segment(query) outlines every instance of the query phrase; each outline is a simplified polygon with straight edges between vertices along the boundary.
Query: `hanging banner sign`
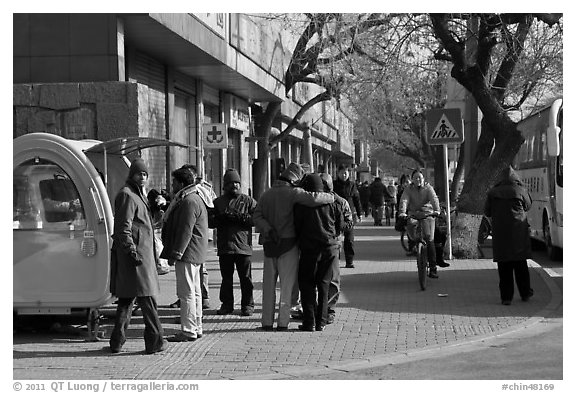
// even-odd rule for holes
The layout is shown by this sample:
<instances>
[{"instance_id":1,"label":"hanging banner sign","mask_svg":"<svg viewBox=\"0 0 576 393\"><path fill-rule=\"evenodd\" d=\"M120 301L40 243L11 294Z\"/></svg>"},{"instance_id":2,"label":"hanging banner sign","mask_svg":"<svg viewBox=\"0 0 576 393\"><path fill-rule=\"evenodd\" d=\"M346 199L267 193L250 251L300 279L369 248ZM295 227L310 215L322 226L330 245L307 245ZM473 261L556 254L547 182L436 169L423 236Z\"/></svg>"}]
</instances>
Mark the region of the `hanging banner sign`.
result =
<instances>
[{"instance_id":1,"label":"hanging banner sign","mask_svg":"<svg viewBox=\"0 0 576 393\"><path fill-rule=\"evenodd\" d=\"M224 123L210 123L206 124L203 124L202 128L203 132L203 136L204 148L209 149L222 149L228 147L228 140L227 125Z\"/></svg>"},{"instance_id":2,"label":"hanging banner sign","mask_svg":"<svg viewBox=\"0 0 576 393\"><path fill-rule=\"evenodd\" d=\"M426 113L426 140L429 145L456 144L461 144L464 140L464 134L461 114L459 108L453 108L451 109L431 110Z\"/></svg>"}]
</instances>

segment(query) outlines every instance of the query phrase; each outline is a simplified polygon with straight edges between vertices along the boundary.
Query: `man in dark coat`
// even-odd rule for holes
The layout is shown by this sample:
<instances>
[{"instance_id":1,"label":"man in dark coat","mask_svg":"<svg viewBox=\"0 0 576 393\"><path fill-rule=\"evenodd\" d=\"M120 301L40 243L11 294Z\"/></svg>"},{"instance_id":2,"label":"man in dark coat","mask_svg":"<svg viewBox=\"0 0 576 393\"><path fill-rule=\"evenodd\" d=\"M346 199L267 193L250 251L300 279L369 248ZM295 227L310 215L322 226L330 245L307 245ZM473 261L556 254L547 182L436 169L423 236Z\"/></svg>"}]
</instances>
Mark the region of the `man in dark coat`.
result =
<instances>
[{"instance_id":1,"label":"man in dark coat","mask_svg":"<svg viewBox=\"0 0 576 393\"><path fill-rule=\"evenodd\" d=\"M333 264L337 263L339 246L337 237L344 225L343 209L340 204L335 202L330 204L314 207L308 207L297 203L294 207L294 224L300 250L298 277L303 313L303 324L299 326L299 330L310 331L323 331L328 321L328 292L333 270ZM307 192L324 192L324 185L319 174L308 174L303 180L302 185Z\"/></svg>"},{"instance_id":2,"label":"man in dark coat","mask_svg":"<svg viewBox=\"0 0 576 393\"><path fill-rule=\"evenodd\" d=\"M144 189L148 179L148 169L142 159L135 159L131 164L127 182L117 195L114 202L115 213L111 268L111 293L118 298L115 326L110 339L110 348L113 353L119 353L126 340L126 331L129 325L135 299L141 309L145 325L144 336L146 353L150 354L162 351L167 347L167 343L163 340L163 330L158 315L156 297L159 293L159 282L156 267L154 234L153 223L150 209Z\"/></svg>"},{"instance_id":3,"label":"man in dark coat","mask_svg":"<svg viewBox=\"0 0 576 393\"><path fill-rule=\"evenodd\" d=\"M217 228L217 245L220 270L222 278L219 297L222 304L217 314L221 315L230 314L234 311L233 278L235 266L239 276L241 292L241 316L251 316L254 310L253 285L251 271L252 239L253 214L257 203L253 198L241 192L241 181L240 176L236 169L228 169L223 178L224 188L224 194L214 200L213 221L210 226Z\"/></svg>"},{"instance_id":4,"label":"man in dark coat","mask_svg":"<svg viewBox=\"0 0 576 393\"><path fill-rule=\"evenodd\" d=\"M337 178L334 182L334 192L346 200L353 211L353 216L354 222L361 220L361 211L359 194L354 182L349 179L349 174L348 170L345 166L340 165L337 172ZM345 268L354 268L354 257L355 253L354 246L354 227L344 231L344 243L343 245L346 263Z\"/></svg>"},{"instance_id":5,"label":"man in dark coat","mask_svg":"<svg viewBox=\"0 0 576 393\"><path fill-rule=\"evenodd\" d=\"M340 210L343 212L343 225L338 233L338 251L341 246L341 238L342 232L353 227L354 223L353 224L352 212L347 201L333 192L333 181L331 176L326 173L319 173L324 186L324 191L333 194L335 199L334 203L338 205ZM334 323L335 317L335 306L339 300L340 288L340 267L339 260L337 259L332 262L332 278L329 285L328 294L328 311L327 324L330 324Z\"/></svg>"},{"instance_id":6,"label":"man in dark coat","mask_svg":"<svg viewBox=\"0 0 576 393\"><path fill-rule=\"evenodd\" d=\"M385 186L382 182L380 177L376 177L373 182L370 186L370 202L372 206L372 212L375 226L382 226L382 221L384 209L384 204L388 194L387 190Z\"/></svg>"},{"instance_id":7,"label":"man in dark coat","mask_svg":"<svg viewBox=\"0 0 576 393\"><path fill-rule=\"evenodd\" d=\"M365 217L368 217L370 210L370 187L368 183L368 181L364 181L358 188L361 205L362 209L364 212Z\"/></svg>"},{"instance_id":8,"label":"man in dark coat","mask_svg":"<svg viewBox=\"0 0 576 393\"><path fill-rule=\"evenodd\" d=\"M498 265L500 297L503 305L510 305L514 292L514 276L522 300L526 301L534 294L530 284L530 278L526 259L531 257L530 227L527 218L527 211L531 208L532 199L512 167L508 167L504 170L498 183L488 192L484 212L486 216L492 218L492 237L493 259Z\"/></svg>"}]
</instances>

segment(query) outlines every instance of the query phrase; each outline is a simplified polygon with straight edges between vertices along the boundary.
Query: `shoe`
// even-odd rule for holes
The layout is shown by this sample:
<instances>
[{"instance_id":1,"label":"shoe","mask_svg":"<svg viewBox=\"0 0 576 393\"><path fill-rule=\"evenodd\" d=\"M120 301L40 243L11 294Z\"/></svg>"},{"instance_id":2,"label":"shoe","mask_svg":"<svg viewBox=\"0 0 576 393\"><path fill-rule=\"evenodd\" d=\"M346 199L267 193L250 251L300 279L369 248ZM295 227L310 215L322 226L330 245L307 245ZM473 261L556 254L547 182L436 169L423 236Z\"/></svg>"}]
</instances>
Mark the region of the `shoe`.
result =
<instances>
[{"instance_id":1,"label":"shoe","mask_svg":"<svg viewBox=\"0 0 576 393\"><path fill-rule=\"evenodd\" d=\"M217 310L217 314L219 315L223 315L232 314L233 312L233 308L230 308L222 306Z\"/></svg>"},{"instance_id":2,"label":"shoe","mask_svg":"<svg viewBox=\"0 0 576 393\"><path fill-rule=\"evenodd\" d=\"M526 302L532 297L534 293L532 289L530 289L530 291L528 295L526 296L522 296L521 299L522 301Z\"/></svg>"},{"instance_id":3,"label":"shoe","mask_svg":"<svg viewBox=\"0 0 576 393\"><path fill-rule=\"evenodd\" d=\"M442 262L437 262L437 264L436 265L443 268L451 266L449 265L451 264L444 262L446 261L440 261Z\"/></svg>"},{"instance_id":4,"label":"shoe","mask_svg":"<svg viewBox=\"0 0 576 393\"><path fill-rule=\"evenodd\" d=\"M257 328L258 330L269 331L274 331L273 326L262 326Z\"/></svg>"},{"instance_id":5,"label":"shoe","mask_svg":"<svg viewBox=\"0 0 576 393\"><path fill-rule=\"evenodd\" d=\"M180 332L172 336L170 336L166 338L168 342L187 342L194 341L198 338L196 337L190 336Z\"/></svg>"},{"instance_id":6,"label":"shoe","mask_svg":"<svg viewBox=\"0 0 576 393\"><path fill-rule=\"evenodd\" d=\"M111 353L116 354L120 352L121 352L122 347L110 347L110 349Z\"/></svg>"},{"instance_id":7,"label":"shoe","mask_svg":"<svg viewBox=\"0 0 576 393\"><path fill-rule=\"evenodd\" d=\"M314 326L300 325L298 327L299 330L304 331L313 332L315 331L315 327Z\"/></svg>"},{"instance_id":8,"label":"shoe","mask_svg":"<svg viewBox=\"0 0 576 393\"><path fill-rule=\"evenodd\" d=\"M277 326L276 331L287 331L288 329L288 327L286 326Z\"/></svg>"},{"instance_id":9,"label":"shoe","mask_svg":"<svg viewBox=\"0 0 576 393\"><path fill-rule=\"evenodd\" d=\"M502 300L502 305L506 305L507 306L511 305L511 300Z\"/></svg>"},{"instance_id":10,"label":"shoe","mask_svg":"<svg viewBox=\"0 0 576 393\"><path fill-rule=\"evenodd\" d=\"M291 311L291 318L297 320L302 320L303 318L303 314L302 310Z\"/></svg>"},{"instance_id":11,"label":"shoe","mask_svg":"<svg viewBox=\"0 0 576 393\"><path fill-rule=\"evenodd\" d=\"M439 277L436 270L434 269L435 270L430 269L430 271L428 275L429 278L433 278L435 279L439 278Z\"/></svg>"},{"instance_id":12,"label":"shoe","mask_svg":"<svg viewBox=\"0 0 576 393\"><path fill-rule=\"evenodd\" d=\"M168 347L168 342L165 340L163 340L163 342L160 348L149 351L146 351L146 354L152 354L161 352L165 351Z\"/></svg>"},{"instance_id":13,"label":"shoe","mask_svg":"<svg viewBox=\"0 0 576 393\"><path fill-rule=\"evenodd\" d=\"M353 264L347 264L346 263L345 268L355 268L355 265Z\"/></svg>"},{"instance_id":14,"label":"shoe","mask_svg":"<svg viewBox=\"0 0 576 393\"><path fill-rule=\"evenodd\" d=\"M241 309L241 315L244 316L252 316L253 314L253 307L245 307Z\"/></svg>"},{"instance_id":15,"label":"shoe","mask_svg":"<svg viewBox=\"0 0 576 393\"><path fill-rule=\"evenodd\" d=\"M327 319L327 324L331 324L334 323L335 318L335 314L333 313L329 313Z\"/></svg>"},{"instance_id":16,"label":"shoe","mask_svg":"<svg viewBox=\"0 0 576 393\"><path fill-rule=\"evenodd\" d=\"M202 307L203 310L210 309L210 304L208 300L203 300Z\"/></svg>"},{"instance_id":17,"label":"shoe","mask_svg":"<svg viewBox=\"0 0 576 393\"><path fill-rule=\"evenodd\" d=\"M175 302L169 305L169 308L180 308L180 299L177 299Z\"/></svg>"},{"instance_id":18,"label":"shoe","mask_svg":"<svg viewBox=\"0 0 576 393\"><path fill-rule=\"evenodd\" d=\"M316 325L315 330L318 331L324 331L326 326L324 325Z\"/></svg>"}]
</instances>

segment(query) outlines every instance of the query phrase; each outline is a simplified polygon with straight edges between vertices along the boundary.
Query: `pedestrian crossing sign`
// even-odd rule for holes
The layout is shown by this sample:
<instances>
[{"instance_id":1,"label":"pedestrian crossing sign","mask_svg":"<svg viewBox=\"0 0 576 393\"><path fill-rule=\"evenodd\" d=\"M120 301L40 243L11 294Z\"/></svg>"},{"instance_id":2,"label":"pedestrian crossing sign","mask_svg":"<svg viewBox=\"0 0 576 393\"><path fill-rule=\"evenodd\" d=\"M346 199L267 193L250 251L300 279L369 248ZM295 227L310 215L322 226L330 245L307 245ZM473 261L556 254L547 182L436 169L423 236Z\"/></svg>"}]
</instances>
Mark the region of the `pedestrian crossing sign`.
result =
<instances>
[{"instance_id":1,"label":"pedestrian crossing sign","mask_svg":"<svg viewBox=\"0 0 576 393\"><path fill-rule=\"evenodd\" d=\"M426 113L426 137L428 145L454 144L458 144L464 142L464 137L462 120L459 108L452 108L451 109L431 110Z\"/></svg>"}]
</instances>

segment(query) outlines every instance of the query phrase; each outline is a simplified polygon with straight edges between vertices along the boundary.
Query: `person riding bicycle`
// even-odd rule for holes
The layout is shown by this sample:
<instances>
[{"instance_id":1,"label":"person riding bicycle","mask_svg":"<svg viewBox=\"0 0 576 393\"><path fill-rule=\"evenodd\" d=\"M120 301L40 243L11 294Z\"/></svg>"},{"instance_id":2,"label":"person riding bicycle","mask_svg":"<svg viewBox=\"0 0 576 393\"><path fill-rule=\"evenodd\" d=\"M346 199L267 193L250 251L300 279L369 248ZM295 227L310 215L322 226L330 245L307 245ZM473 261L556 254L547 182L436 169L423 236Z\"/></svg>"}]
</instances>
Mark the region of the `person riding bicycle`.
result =
<instances>
[{"instance_id":1,"label":"person riding bicycle","mask_svg":"<svg viewBox=\"0 0 576 393\"><path fill-rule=\"evenodd\" d=\"M411 173L412 184L404 189L400 202L399 213L399 217L405 218L409 212L408 216L407 231L410 238L415 238L415 232L418 221L416 218L421 219L422 236L426 243L429 266L430 266L429 275L430 278L438 278L436 263L436 253L434 241L435 223L435 217L440 214L440 206L438 198L432 186L428 183L424 181L424 176L420 170L418 168Z\"/></svg>"}]
</instances>

